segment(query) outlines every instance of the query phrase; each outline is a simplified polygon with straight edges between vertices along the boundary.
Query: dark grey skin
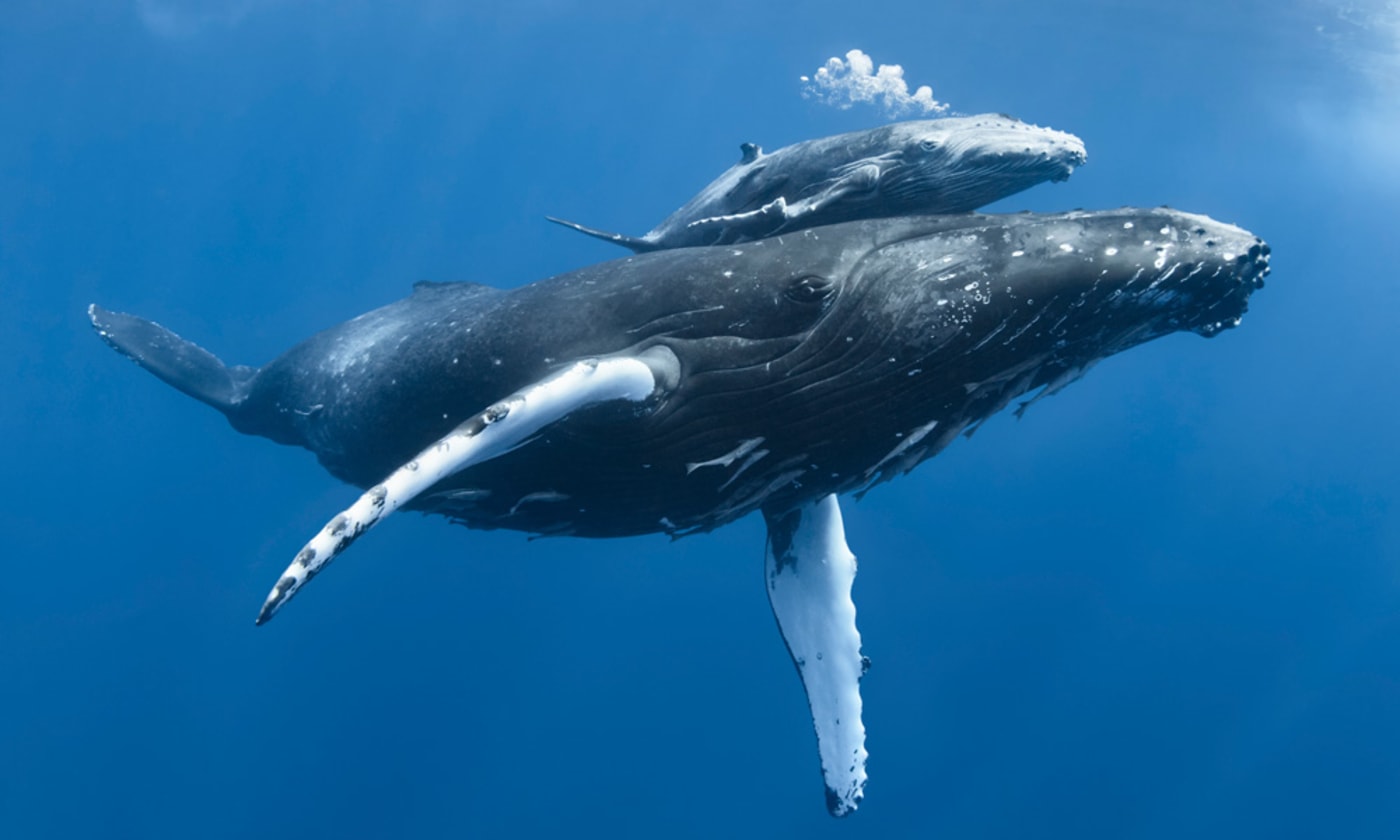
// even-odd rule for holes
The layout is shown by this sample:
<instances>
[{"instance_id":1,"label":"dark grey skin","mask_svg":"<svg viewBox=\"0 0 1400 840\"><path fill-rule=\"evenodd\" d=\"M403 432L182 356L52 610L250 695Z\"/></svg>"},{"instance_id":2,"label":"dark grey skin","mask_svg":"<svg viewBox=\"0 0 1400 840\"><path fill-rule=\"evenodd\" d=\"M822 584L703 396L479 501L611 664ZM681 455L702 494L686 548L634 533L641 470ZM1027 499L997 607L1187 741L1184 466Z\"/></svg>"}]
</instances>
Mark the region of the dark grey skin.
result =
<instances>
[{"instance_id":1,"label":"dark grey skin","mask_svg":"<svg viewBox=\"0 0 1400 840\"><path fill-rule=\"evenodd\" d=\"M742 243L806 228L869 218L967 213L1045 181L1062 181L1086 161L1085 145L1074 135L1025 123L1005 115L985 115L902 122L873 129L800 142L765 155L757 145L743 144L741 160L644 236L629 237L550 217L552 221L640 253L671 248Z\"/></svg>"},{"instance_id":2,"label":"dark grey skin","mask_svg":"<svg viewBox=\"0 0 1400 840\"><path fill-rule=\"evenodd\" d=\"M1268 247L1244 230L1173 210L1122 210L1051 215L916 217L843 224L733 247L668 251L592 266L507 292L470 284L420 284L412 296L320 333L260 369L226 367L213 356L147 320L93 308L92 321L107 341L166 381L223 411L237 430L310 449L337 478L367 488L484 407L582 357L638 354L661 345L679 360L679 378L643 405L592 405L554 424L526 445L446 479L409 505L476 527L599 537L712 529L760 508L777 513L834 493L857 491L906 471L1014 400L1038 388L1057 390L1102 358L1181 329L1209 336L1235 324L1267 271ZM725 464L722 458L760 438Z\"/></svg>"},{"instance_id":3,"label":"dark grey skin","mask_svg":"<svg viewBox=\"0 0 1400 840\"><path fill-rule=\"evenodd\" d=\"M768 526L764 581L772 610L807 694L830 813L846 816L863 802L867 760L859 683L867 665L850 596L856 561L845 540L837 494L865 489L929 459L958 435L1032 390L1053 393L1103 357L1182 329L1210 336L1236 324L1268 270L1269 246L1242 229L1171 210L1127 210L1052 215L910 217L819 227L740 246L677 249L601 264L506 292L469 284L420 285L412 296L318 334L262 368L229 368L205 350L146 320L91 307L93 324L108 343L177 388L221 410L238 430L310 449L335 476L369 489L307 542L272 588L256 621L263 624L320 571L384 517L401 507L442 514L470 526L598 537L707 530L761 508Z\"/></svg>"}]
</instances>

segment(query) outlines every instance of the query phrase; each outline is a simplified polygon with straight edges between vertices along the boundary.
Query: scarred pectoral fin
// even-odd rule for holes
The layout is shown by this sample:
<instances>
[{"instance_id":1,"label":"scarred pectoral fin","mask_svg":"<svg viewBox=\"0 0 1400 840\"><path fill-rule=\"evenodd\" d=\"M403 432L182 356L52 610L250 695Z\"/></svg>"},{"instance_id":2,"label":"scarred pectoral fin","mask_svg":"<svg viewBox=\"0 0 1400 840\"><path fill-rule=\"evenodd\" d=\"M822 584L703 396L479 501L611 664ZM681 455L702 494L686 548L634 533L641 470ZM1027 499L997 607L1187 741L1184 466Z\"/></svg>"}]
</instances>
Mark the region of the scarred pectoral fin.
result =
<instances>
[{"instance_id":1,"label":"scarred pectoral fin","mask_svg":"<svg viewBox=\"0 0 1400 840\"><path fill-rule=\"evenodd\" d=\"M306 583L375 524L440 481L471 466L499 456L522 444L539 430L583 407L616 400L639 402L650 398L656 391L674 388L679 366L671 351L658 346L638 356L586 359L514 393L468 419L362 495L352 506L336 516L300 551L269 594L255 623L264 624Z\"/></svg>"},{"instance_id":2,"label":"scarred pectoral fin","mask_svg":"<svg viewBox=\"0 0 1400 840\"><path fill-rule=\"evenodd\" d=\"M839 504L833 494L807 506L779 512L764 511L769 533L765 567L766 587L775 618L804 685L818 742L828 808L834 816L844 816L859 807L866 779L866 763L859 683L869 663L861 653L861 643L850 593L856 571L856 561L846 544Z\"/></svg>"}]
</instances>

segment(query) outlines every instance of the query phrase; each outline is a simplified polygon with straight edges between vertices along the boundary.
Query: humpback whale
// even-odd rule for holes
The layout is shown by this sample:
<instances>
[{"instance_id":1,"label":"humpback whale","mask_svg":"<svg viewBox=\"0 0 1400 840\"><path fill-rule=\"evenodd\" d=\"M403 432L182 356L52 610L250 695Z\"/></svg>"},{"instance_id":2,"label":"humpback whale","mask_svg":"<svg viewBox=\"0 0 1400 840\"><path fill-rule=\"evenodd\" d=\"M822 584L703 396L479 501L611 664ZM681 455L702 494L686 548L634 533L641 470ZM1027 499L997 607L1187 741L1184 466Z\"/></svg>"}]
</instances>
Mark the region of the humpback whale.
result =
<instances>
[{"instance_id":1,"label":"humpback whale","mask_svg":"<svg viewBox=\"0 0 1400 840\"><path fill-rule=\"evenodd\" d=\"M1003 114L900 122L877 128L800 142L766 154L754 143L741 144L741 160L645 235L633 238L550 217L551 221L639 252L689 246L735 244L816 226L861 219L909 215L966 213L1046 181L1062 181L1087 160L1083 141L1071 134L1028 124Z\"/></svg>"},{"instance_id":2,"label":"humpback whale","mask_svg":"<svg viewBox=\"0 0 1400 840\"><path fill-rule=\"evenodd\" d=\"M850 593L857 565L844 536L838 499L906 472L1020 397L1057 392L1105 357L1173 332L1212 336L1237 324L1269 269L1269 247L1250 232L1188 212L1130 209L1048 215L903 217L815 227L749 244L659 251L587 267L508 291L468 283L418 284L411 296L319 333L260 368L233 366L152 321L91 306L91 323L107 343L177 389L223 412L236 430L309 449L332 474L365 491L296 553L256 618L262 624L351 544L398 508L442 515L467 526L593 537L706 531L758 510L766 520L765 581L772 608L809 700L830 812L839 816L854 810L864 796L866 755L859 683L866 666Z\"/></svg>"}]
</instances>

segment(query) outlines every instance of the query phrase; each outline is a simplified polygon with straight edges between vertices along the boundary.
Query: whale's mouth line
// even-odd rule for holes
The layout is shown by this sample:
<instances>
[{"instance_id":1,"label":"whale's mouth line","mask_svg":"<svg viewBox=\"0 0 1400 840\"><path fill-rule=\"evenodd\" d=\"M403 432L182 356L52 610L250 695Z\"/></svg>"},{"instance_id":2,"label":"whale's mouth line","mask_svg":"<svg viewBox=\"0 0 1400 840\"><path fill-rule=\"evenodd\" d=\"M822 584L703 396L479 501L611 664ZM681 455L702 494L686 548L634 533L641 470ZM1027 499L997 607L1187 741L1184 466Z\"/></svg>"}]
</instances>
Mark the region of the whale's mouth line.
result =
<instances>
[{"instance_id":1,"label":"whale's mouth line","mask_svg":"<svg viewBox=\"0 0 1400 840\"><path fill-rule=\"evenodd\" d=\"M1068 180L1075 171L1087 163L1087 156L1081 152L1059 160L1060 168L1060 172L1050 179L1053 183L1059 183Z\"/></svg>"},{"instance_id":2,"label":"whale's mouth line","mask_svg":"<svg viewBox=\"0 0 1400 840\"><path fill-rule=\"evenodd\" d=\"M1007 176L1030 176L1056 183L1067 181L1077 169L1087 163L1087 157L1082 153L1067 153L1060 150L1042 152L1038 157L1028 158L1023 156L1000 153L984 158L976 176L967 176L963 179L973 183L979 179L998 175Z\"/></svg>"},{"instance_id":3,"label":"whale's mouth line","mask_svg":"<svg viewBox=\"0 0 1400 840\"><path fill-rule=\"evenodd\" d=\"M1224 331L1238 326L1247 310L1249 299L1253 292L1264 287L1264 279L1270 272L1271 247L1261 239L1255 238L1254 242L1243 252L1233 257L1230 263L1223 269L1230 286L1212 302L1197 312L1192 324L1185 326L1186 330L1207 338L1212 338Z\"/></svg>"},{"instance_id":4,"label":"whale's mouth line","mask_svg":"<svg viewBox=\"0 0 1400 840\"><path fill-rule=\"evenodd\" d=\"M1174 299L1196 301L1185 310L1163 311L1156 317L1128 321L1116 335L1070 344L1051 353L1042 364L1043 368L1060 368L1074 375L1062 382L1048 387L1045 396L1056 392L1101 360L1151 340L1177 332L1190 332L1210 339L1241 324L1253 292L1264 285L1264 277L1269 274L1269 246L1258 238L1248 251L1233 258L1229 263L1217 266L1214 272L1202 282L1192 287L1138 297L1147 306L1159 305ZM1019 415L1029 403L1023 403Z\"/></svg>"}]
</instances>

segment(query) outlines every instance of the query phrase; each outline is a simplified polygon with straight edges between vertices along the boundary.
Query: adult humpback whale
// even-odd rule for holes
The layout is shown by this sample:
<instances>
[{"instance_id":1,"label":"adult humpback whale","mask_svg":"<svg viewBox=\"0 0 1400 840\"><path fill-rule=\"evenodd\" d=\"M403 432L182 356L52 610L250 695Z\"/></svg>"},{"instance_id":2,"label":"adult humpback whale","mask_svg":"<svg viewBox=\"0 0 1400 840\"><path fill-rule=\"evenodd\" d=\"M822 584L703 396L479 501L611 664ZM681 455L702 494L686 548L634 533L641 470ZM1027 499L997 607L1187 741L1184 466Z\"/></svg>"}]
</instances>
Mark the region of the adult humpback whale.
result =
<instances>
[{"instance_id":1,"label":"adult humpback whale","mask_svg":"<svg viewBox=\"0 0 1400 840\"><path fill-rule=\"evenodd\" d=\"M150 321L91 307L91 322L107 342L170 384L222 411L237 430L310 449L333 474L368 490L302 548L270 594L257 621L267 621L301 586L385 515L401 507L446 515L469 526L600 537L661 531L676 534L711 529L759 509L769 525L765 578L771 605L808 695L831 813L846 814L863 798L866 754L858 683L865 667L850 594L856 563L845 543L837 497L905 472L1023 394L1058 390L1105 356L1181 329L1209 336L1236 324L1268 269L1269 248L1250 233L1200 216L1168 210L1123 210L1049 215L920 217L846 223L745 245L663 251L584 268L508 292L471 284L422 284L407 298L326 330L261 368L233 367Z\"/></svg>"},{"instance_id":2,"label":"adult humpback whale","mask_svg":"<svg viewBox=\"0 0 1400 840\"><path fill-rule=\"evenodd\" d=\"M1006 115L986 114L977 116L902 122L873 129L800 142L765 155L756 144L742 144L742 159L644 236L632 237L603 231L551 217L552 221L639 252L691 246L735 244L810 227L868 218L969 212L1047 180L1062 181L1087 160L1084 144L1074 135L1025 123Z\"/></svg>"}]
</instances>

